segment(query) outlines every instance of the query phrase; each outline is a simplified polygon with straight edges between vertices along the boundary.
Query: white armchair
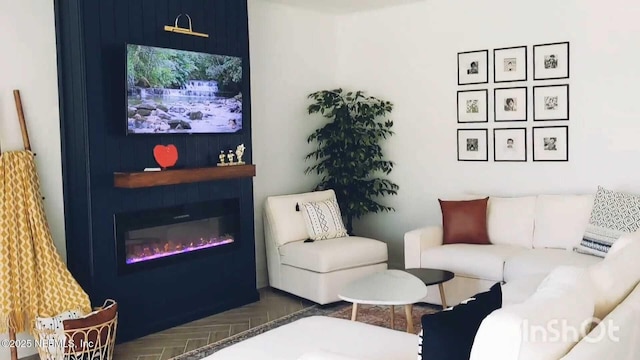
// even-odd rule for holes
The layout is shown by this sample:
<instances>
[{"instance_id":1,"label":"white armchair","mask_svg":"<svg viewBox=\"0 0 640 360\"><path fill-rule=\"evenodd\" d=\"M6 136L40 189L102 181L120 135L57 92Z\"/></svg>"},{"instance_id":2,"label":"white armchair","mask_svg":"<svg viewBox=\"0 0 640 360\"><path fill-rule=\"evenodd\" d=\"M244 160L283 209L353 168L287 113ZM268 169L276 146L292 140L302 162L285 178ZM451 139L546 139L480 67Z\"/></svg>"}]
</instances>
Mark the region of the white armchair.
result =
<instances>
[{"instance_id":1,"label":"white armchair","mask_svg":"<svg viewBox=\"0 0 640 360\"><path fill-rule=\"evenodd\" d=\"M321 191L299 194L268 197L265 202L264 219L265 242L270 286L320 304L326 304L339 301L338 293L347 283L369 274L387 269L388 252L386 243L377 240L356 236L352 236L309 242L303 242L308 238L308 234L302 212L296 209L299 203L335 199L334 190Z\"/></svg>"}]
</instances>

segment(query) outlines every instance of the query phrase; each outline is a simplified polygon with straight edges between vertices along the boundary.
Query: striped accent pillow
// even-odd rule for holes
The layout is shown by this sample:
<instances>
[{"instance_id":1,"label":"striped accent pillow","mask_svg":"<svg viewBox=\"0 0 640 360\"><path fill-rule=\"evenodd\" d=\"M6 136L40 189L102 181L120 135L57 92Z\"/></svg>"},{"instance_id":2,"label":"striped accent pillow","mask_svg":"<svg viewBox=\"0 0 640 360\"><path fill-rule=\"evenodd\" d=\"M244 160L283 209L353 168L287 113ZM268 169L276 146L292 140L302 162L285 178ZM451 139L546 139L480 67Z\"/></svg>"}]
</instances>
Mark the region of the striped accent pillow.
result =
<instances>
[{"instance_id":1,"label":"striped accent pillow","mask_svg":"<svg viewBox=\"0 0 640 360\"><path fill-rule=\"evenodd\" d=\"M634 232L640 229L640 196L612 191L599 186L595 198L591 216L581 243L574 250L578 252L585 253L601 257L605 257L613 243L622 235Z\"/></svg>"},{"instance_id":2,"label":"striped accent pillow","mask_svg":"<svg viewBox=\"0 0 640 360\"><path fill-rule=\"evenodd\" d=\"M310 239L315 240L323 240L348 236L347 231L344 225L338 203L336 199L314 202L308 202L300 204L307 230Z\"/></svg>"}]
</instances>

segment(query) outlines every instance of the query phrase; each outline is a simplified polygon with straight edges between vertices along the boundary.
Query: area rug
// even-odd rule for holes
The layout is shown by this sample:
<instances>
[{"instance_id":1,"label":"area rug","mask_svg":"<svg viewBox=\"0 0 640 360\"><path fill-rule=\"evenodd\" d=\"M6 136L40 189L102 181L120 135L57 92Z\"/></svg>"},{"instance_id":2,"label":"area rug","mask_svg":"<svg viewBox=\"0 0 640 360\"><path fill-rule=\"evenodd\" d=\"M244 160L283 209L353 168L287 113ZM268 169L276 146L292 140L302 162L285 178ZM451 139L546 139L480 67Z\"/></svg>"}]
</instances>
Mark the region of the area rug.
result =
<instances>
[{"instance_id":1,"label":"area rug","mask_svg":"<svg viewBox=\"0 0 640 360\"><path fill-rule=\"evenodd\" d=\"M357 319L357 321L381 327L391 328L391 311L389 306L367 305L359 305ZM439 311L439 307L427 305L418 304L413 306L412 316L414 327L414 333L417 334L421 329L421 317L427 314L431 314ZM395 306L395 316L393 329L406 332L407 324L404 306ZM351 306L347 305L345 308L335 311L327 316L338 318L347 319L351 319Z\"/></svg>"},{"instance_id":2,"label":"area rug","mask_svg":"<svg viewBox=\"0 0 640 360\"><path fill-rule=\"evenodd\" d=\"M327 316L345 319L351 319L352 304L342 302L336 304L325 306L315 305L264 324L205 346L172 358L172 360L197 360L202 359L222 349L260 334L278 327L309 316ZM359 305L357 321L372 325L390 328L391 313L389 306L367 305ZM441 307L422 304L416 304L413 308L413 314L414 331L417 335L421 328L421 317L426 314L431 314L439 311ZM406 318L403 306L396 306L395 309L394 329L400 331L406 331Z\"/></svg>"}]
</instances>

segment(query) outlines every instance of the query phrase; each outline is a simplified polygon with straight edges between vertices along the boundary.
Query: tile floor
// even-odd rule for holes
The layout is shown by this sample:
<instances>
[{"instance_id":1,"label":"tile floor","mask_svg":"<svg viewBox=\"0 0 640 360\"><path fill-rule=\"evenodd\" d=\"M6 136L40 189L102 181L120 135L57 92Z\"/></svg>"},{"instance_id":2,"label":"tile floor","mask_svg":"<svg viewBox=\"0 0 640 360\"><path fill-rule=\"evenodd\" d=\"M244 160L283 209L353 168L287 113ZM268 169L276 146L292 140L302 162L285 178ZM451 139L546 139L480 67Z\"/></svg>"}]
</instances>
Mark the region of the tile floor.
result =
<instances>
[{"instance_id":1,"label":"tile floor","mask_svg":"<svg viewBox=\"0 0 640 360\"><path fill-rule=\"evenodd\" d=\"M314 304L311 302L271 288L264 288L259 290L260 294L260 300L254 303L156 333L125 343L116 345L114 360L165 360L236 334L254 327L300 310Z\"/></svg>"}]
</instances>

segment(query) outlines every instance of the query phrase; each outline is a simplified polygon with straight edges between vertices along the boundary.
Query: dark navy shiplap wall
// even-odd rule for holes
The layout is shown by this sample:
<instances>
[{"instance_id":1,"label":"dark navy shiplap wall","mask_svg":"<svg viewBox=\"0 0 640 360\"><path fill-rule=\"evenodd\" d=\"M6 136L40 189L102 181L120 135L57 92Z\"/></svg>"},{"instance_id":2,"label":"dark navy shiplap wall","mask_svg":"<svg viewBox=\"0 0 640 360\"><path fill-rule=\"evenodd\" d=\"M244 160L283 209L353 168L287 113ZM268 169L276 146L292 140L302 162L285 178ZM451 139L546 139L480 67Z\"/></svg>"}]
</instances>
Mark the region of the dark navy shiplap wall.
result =
<instances>
[{"instance_id":1,"label":"dark navy shiplap wall","mask_svg":"<svg viewBox=\"0 0 640 360\"><path fill-rule=\"evenodd\" d=\"M58 52L66 232L68 267L98 306L105 298L114 298L120 305L119 341L128 339L256 300L252 179L230 180L140 189L117 189L113 187L113 171L136 171L156 166L151 149L158 144L175 144L179 152L178 166L195 167L215 164L220 150L233 149L242 142L247 146L244 161L251 163L251 132L247 3L240 0L55 0ZM243 131L238 134L198 135L125 135L126 108L125 81L125 43L131 43L243 57ZM240 197L242 230L240 245L237 250L149 271L118 277L116 268L113 217L118 212L148 209L232 197ZM194 31L208 33L211 37L203 38L172 33L163 30L164 25L172 25L179 14L190 14ZM180 26L187 26L186 18L182 16Z\"/></svg>"}]
</instances>

